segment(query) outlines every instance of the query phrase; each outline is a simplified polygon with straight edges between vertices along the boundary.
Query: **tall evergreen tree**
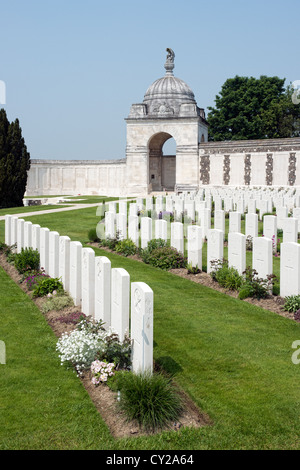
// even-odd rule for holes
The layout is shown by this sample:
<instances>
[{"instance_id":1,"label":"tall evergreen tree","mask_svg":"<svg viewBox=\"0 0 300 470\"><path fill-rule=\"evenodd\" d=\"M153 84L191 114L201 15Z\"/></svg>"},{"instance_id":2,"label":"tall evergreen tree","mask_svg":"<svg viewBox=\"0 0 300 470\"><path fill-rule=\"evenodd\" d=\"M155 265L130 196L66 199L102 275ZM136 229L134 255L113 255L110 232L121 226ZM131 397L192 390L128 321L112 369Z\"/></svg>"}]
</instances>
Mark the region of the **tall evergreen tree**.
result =
<instances>
[{"instance_id":1,"label":"tall evergreen tree","mask_svg":"<svg viewBox=\"0 0 300 470\"><path fill-rule=\"evenodd\" d=\"M24 138L22 136L22 131L18 119L11 123L8 121L5 110L1 108L0 113L0 207L14 207L23 206L23 199L26 188L28 171L30 168L30 155L25 144Z\"/></svg>"}]
</instances>

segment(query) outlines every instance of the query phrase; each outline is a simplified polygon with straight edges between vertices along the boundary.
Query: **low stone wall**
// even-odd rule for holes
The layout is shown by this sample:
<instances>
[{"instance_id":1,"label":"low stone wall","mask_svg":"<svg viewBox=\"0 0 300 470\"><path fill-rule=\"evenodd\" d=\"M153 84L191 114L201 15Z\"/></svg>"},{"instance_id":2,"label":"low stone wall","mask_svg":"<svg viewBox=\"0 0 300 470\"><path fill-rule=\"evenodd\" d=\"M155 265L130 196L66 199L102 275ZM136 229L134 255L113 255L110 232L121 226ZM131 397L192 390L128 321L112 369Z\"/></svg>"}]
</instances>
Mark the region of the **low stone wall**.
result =
<instances>
[{"instance_id":1,"label":"low stone wall","mask_svg":"<svg viewBox=\"0 0 300 470\"><path fill-rule=\"evenodd\" d=\"M31 162L31 167L28 174L28 180L25 196L57 195L77 195L79 194L90 195L94 194L112 196L126 195L126 160L92 161L64 160L66 161L34 159Z\"/></svg>"},{"instance_id":2,"label":"low stone wall","mask_svg":"<svg viewBox=\"0 0 300 470\"><path fill-rule=\"evenodd\" d=\"M228 142L207 142L199 144L199 152L200 184L237 186L245 185L254 186L289 186L300 185L300 138L293 138L289 139L277 139L251 140Z\"/></svg>"}]
</instances>

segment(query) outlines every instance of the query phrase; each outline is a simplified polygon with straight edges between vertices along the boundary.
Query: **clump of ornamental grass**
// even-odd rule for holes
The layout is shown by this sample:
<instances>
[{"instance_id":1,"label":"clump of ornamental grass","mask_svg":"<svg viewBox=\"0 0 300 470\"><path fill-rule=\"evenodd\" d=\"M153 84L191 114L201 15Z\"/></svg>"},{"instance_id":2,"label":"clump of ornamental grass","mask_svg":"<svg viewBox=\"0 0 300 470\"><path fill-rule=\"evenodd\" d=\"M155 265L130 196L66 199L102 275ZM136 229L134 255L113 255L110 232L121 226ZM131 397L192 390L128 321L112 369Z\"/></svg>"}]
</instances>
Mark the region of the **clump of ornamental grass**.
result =
<instances>
[{"instance_id":1,"label":"clump of ornamental grass","mask_svg":"<svg viewBox=\"0 0 300 470\"><path fill-rule=\"evenodd\" d=\"M120 400L119 404L121 409L125 414L128 420L136 420L139 426L147 431L154 431L162 428L179 419L183 409L182 401L171 380L171 379L160 373L152 373L148 372L136 374L132 372L127 372L118 375L118 387L120 391Z\"/></svg>"}]
</instances>

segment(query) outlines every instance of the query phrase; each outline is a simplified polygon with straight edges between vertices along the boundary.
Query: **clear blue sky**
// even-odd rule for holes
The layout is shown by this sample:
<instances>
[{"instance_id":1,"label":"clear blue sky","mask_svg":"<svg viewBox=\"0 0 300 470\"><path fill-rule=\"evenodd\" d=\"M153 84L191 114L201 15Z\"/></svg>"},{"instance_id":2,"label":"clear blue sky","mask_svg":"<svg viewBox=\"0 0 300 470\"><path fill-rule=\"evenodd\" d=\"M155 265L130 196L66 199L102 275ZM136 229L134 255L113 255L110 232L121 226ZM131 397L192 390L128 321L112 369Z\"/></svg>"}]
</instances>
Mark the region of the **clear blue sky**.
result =
<instances>
[{"instance_id":1,"label":"clear blue sky","mask_svg":"<svg viewBox=\"0 0 300 470\"><path fill-rule=\"evenodd\" d=\"M6 102L4 106L10 121L19 118L25 140L32 158L67 159L105 159L124 158L126 145L126 119L132 103L142 102L146 90L151 83L164 75L165 50L168 46L175 51L175 64L174 75L184 80L193 90L199 107L214 106L214 100L226 79L236 76L278 76L286 79L286 85L295 80L300 80L299 56L300 0L166 0L83 0L0 0L0 79L6 83Z\"/></svg>"}]
</instances>

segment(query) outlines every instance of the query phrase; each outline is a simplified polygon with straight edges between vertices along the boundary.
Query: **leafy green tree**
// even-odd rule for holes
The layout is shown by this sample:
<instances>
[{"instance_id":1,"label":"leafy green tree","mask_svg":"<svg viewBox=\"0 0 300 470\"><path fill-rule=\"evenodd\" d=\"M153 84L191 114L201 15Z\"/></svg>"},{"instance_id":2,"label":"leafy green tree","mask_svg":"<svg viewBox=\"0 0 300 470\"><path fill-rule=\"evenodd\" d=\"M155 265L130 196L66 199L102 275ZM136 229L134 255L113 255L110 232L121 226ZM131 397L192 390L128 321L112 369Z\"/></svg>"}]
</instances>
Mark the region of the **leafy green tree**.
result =
<instances>
[{"instance_id":1,"label":"leafy green tree","mask_svg":"<svg viewBox=\"0 0 300 470\"><path fill-rule=\"evenodd\" d=\"M226 80L222 87L220 94L215 97L216 107L209 107L209 112L207 118L209 125L209 140L217 141L230 140L258 139L284 137L291 137L299 135L300 112L300 105L294 105L291 98L292 92L291 87L284 88L285 79L281 79L277 77L272 77L262 76L258 79L251 77L243 77L238 76Z\"/></svg>"},{"instance_id":2,"label":"leafy green tree","mask_svg":"<svg viewBox=\"0 0 300 470\"><path fill-rule=\"evenodd\" d=\"M1 108L0 113L0 207L14 207L23 206L23 199L26 188L27 180L27 174L30 167L30 155L25 144L24 138L22 136L22 131L18 119L9 124L5 110Z\"/></svg>"}]
</instances>

